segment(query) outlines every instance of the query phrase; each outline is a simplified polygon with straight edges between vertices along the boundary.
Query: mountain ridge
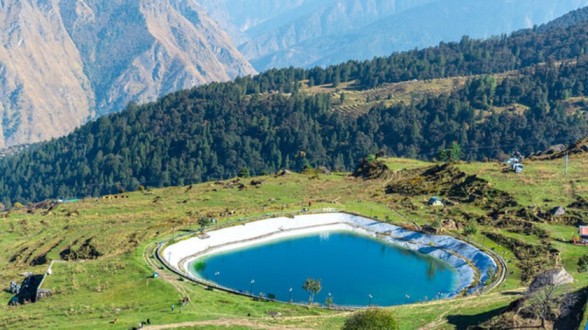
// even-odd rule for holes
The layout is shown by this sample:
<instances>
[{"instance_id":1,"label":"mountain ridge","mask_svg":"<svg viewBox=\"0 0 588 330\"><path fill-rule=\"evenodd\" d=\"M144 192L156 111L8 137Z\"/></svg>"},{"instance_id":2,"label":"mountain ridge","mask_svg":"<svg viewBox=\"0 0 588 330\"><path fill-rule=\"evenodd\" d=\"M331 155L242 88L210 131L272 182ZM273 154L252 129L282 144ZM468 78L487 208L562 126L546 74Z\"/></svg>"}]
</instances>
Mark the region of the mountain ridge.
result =
<instances>
[{"instance_id":1,"label":"mountain ridge","mask_svg":"<svg viewBox=\"0 0 588 330\"><path fill-rule=\"evenodd\" d=\"M572 10L588 5L588 0L568 0L555 2L546 0L530 0L514 1L504 0L488 2L468 2L461 0L425 0L417 1L391 0L366 1L348 0L325 0L313 4L315 11L305 12L304 7L309 6L308 2L297 1L291 11L297 13L296 19L279 19L281 15L287 17L288 11L280 12L274 16L265 13L265 9L277 5L280 1L265 1L249 2L251 9L224 5L229 0L221 1L204 0L202 4L213 18L220 20L225 29L238 32L232 33L240 50L259 71L292 66L309 68L317 65L324 66L348 60L364 60L379 56L386 56L393 52L433 46L441 42L458 41L464 34L474 38L485 38L539 25L556 18ZM243 16L252 18L253 25L243 25Z\"/></svg>"},{"instance_id":2,"label":"mountain ridge","mask_svg":"<svg viewBox=\"0 0 588 330\"><path fill-rule=\"evenodd\" d=\"M138 189L141 185L168 186L233 177L245 168L252 174L276 171L280 168L298 169L323 166L337 170L352 169L365 154L382 152L386 155L430 159L456 141L461 145L464 159L483 160L503 157L514 150L527 154L548 148L552 144L568 142L584 137L588 127L586 100L588 96L588 57L583 51L588 44L588 21L566 29L556 28L524 30L508 36L481 41L465 38L459 43L443 44L435 48L408 52L362 62L351 61L327 68L271 70L256 76L244 76L227 83L213 83L173 93L145 105L130 104L124 112L102 117L77 129L66 137L33 146L17 154L0 159L0 193L6 206L16 201L34 201L54 197L72 197L93 196ZM367 90L392 82L473 74L449 92L430 94L404 102L385 102L387 98L403 97L401 91L382 95L366 93L364 98L376 101L354 116L337 110L349 85L358 90ZM329 85L332 92L314 94L305 92L306 86ZM515 70L519 72L496 79L492 73Z\"/></svg>"},{"instance_id":3,"label":"mountain ridge","mask_svg":"<svg viewBox=\"0 0 588 330\"><path fill-rule=\"evenodd\" d=\"M26 141L38 141L70 130L83 123L93 113L90 109L94 101L91 95L85 93L91 82L84 76L82 61L75 46L57 16L59 9L47 3L45 7L37 7L26 1L20 1L13 4L2 3L1 21L10 29L1 35L2 47L0 47L0 82L2 86L0 93L0 111L2 115L2 124L0 128L0 146L11 145ZM43 98L45 89L51 89L56 93L58 98ZM33 128L37 125L45 127L46 132L38 132ZM24 17L31 21L24 25ZM63 131L53 124L60 124ZM55 15L48 15L53 9Z\"/></svg>"},{"instance_id":4,"label":"mountain ridge","mask_svg":"<svg viewBox=\"0 0 588 330\"><path fill-rule=\"evenodd\" d=\"M3 25L0 30L0 85L3 89L0 93L0 147L40 141L64 135L93 117L121 110L130 102L145 102L174 91L213 81L227 81L238 76L256 73L246 59L239 53L226 33L193 1L156 1L150 0L113 2L104 0L46 1L19 0L0 4Z\"/></svg>"}]
</instances>

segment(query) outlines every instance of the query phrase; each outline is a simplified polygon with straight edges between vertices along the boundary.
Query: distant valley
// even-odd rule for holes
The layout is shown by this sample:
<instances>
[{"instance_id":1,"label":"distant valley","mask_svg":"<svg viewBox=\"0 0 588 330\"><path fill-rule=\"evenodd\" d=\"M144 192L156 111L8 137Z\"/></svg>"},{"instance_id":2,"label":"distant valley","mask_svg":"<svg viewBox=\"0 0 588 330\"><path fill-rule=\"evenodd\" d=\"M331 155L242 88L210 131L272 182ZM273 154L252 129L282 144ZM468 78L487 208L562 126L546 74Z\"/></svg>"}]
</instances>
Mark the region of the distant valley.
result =
<instances>
[{"instance_id":1,"label":"distant valley","mask_svg":"<svg viewBox=\"0 0 588 330\"><path fill-rule=\"evenodd\" d=\"M393 52L433 46L441 42L458 41L464 34L474 38L486 38L545 23L575 9L588 5L587 0L564 0L560 1L540 0L517 0L477 1L455 0L370 0L366 1L352 0L300 0L296 1L276 0L201 0L202 4L213 18L232 36L239 49L259 71L279 67L306 67L330 65L349 60L360 60L371 59L375 56L386 56Z\"/></svg>"}]
</instances>

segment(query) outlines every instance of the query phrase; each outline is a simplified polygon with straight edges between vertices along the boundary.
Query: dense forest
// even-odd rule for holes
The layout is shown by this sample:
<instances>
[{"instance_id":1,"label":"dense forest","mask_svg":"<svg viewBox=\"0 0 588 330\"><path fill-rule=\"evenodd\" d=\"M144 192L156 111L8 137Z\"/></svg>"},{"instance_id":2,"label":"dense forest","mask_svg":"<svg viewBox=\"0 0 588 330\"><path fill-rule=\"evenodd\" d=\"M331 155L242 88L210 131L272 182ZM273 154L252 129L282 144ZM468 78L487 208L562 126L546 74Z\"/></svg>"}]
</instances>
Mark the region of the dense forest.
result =
<instances>
[{"instance_id":1,"label":"dense forest","mask_svg":"<svg viewBox=\"0 0 588 330\"><path fill-rule=\"evenodd\" d=\"M588 85L588 55L583 53L587 47L588 24L579 19L575 25L561 24L517 32L510 36L481 41L464 38L461 42L418 51L402 53L361 63L351 62L327 68L272 70L257 76L240 78L230 83L215 83L171 94L155 102L140 106L132 103L121 113L103 117L80 128L68 136L33 146L21 153L0 159L0 194L4 205L60 197L84 197L137 189L141 186L168 186L232 177L245 168L256 175L282 168L300 169L306 166L326 166L333 169L352 169L365 154L382 151L388 155L433 159L441 149L456 141L460 145L465 159L493 159L515 150L527 153L544 149L555 143L570 142L588 134L585 99L579 99L580 110L568 111L564 105L570 98L586 96ZM360 88L369 88L387 82L470 74L483 74L471 77L465 87L452 93L388 107L381 103L363 115L351 116L332 111L331 96L327 94L309 95L299 89L302 79L308 79L313 84L333 83L355 80ZM513 70L519 70L500 79L488 74Z\"/></svg>"},{"instance_id":2,"label":"dense forest","mask_svg":"<svg viewBox=\"0 0 588 330\"><path fill-rule=\"evenodd\" d=\"M293 68L270 70L254 77L239 78L235 81L247 93L278 91L289 93L297 91L300 80L309 80L310 85L335 84L355 80L358 88L372 88L383 84L418 79L429 79L458 76L497 73L520 69L551 60L573 59L588 52L588 8L583 8L572 12L545 25L515 32L508 36L504 35L484 40L476 40L464 36L460 42L442 43L435 47L393 54L388 57L376 58L369 61L350 61L337 65L330 66L324 69L319 67L308 70Z\"/></svg>"}]
</instances>

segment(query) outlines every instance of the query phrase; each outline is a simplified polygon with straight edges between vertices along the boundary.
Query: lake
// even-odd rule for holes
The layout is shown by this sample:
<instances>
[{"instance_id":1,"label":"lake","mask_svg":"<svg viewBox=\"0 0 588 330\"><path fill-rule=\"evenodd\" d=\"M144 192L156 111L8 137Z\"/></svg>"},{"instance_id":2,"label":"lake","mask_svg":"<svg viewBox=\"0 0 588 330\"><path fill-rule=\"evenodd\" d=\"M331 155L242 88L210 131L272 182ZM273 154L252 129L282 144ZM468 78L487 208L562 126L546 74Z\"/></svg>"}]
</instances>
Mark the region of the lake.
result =
<instances>
[{"instance_id":1,"label":"lake","mask_svg":"<svg viewBox=\"0 0 588 330\"><path fill-rule=\"evenodd\" d=\"M189 267L196 276L239 291L267 296L271 295L282 301L308 302L309 294L301 288L307 278L321 280L322 290L314 297L314 302L323 304L330 295L334 304L348 306L364 306L371 305L388 306L434 299L450 295L456 286L457 278L455 269L443 261L405 249L398 247L375 238L348 231L336 231L301 237L293 237L206 256L192 262Z\"/></svg>"}]
</instances>

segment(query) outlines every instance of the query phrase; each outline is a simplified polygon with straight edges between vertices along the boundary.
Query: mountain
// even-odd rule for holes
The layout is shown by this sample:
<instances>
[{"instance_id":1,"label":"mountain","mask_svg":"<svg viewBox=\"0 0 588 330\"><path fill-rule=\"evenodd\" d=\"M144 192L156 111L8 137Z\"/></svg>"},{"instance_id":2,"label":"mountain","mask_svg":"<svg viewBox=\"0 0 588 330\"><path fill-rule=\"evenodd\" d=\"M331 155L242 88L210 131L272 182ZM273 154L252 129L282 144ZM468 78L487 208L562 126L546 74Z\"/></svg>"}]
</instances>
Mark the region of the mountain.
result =
<instances>
[{"instance_id":1,"label":"mountain","mask_svg":"<svg viewBox=\"0 0 588 330\"><path fill-rule=\"evenodd\" d=\"M372 0L368 1L350 0L293 1L265 0L250 1L240 0L203 0L202 4L213 18L217 19L224 28L231 33L240 50L258 70L291 66L300 67L324 66L352 59L359 60L370 59L376 56L386 56L393 52L432 46L442 42L458 41L464 34L474 38L486 38L545 23L570 11L588 5L588 0L565 0L561 1L531 0L466 1L462 0Z\"/></svg>"},{"instance_id":2,"label":"mountain","mask_svg":"<svg viewBox=\"0 0 588 330\"><path fill-rule=\"evenodd\" d=\"M240 76L256 72L237 50L228 36L193 0L164 0L118 1L98 0L46 1L18 0L0 2L0 121L0 147L39 141L64 135L95 116L121 110L129 101L144 102L176 90L212 81L225 81Z\"/></svg>"},{"instance_id":3,"label":"mountain","mask_svg":"<svg viewBox=\"0 0 588 330\"><path fill-rule=\"evenodd\" d=\"M444 43L437 47L397 54L368 61L351 61L327 68L270 70L259 75L240 77L231 82L208 84L168 95L155 102L143 105L130 104L125 111L102 117L77 129L66 137L35 145L18 153L0 158L0 196L7 207L16 201L36 201L48 198L92 196L137 189L141 186L168 186L233 177L246 168L252 173L271 172L281 168L299 169L322 166L337 169L352 169L365 154L380 152L393 156L405 156L432 159L456 141L461 147L463 157L470 160L499 158L515 150L528 154L559 143L568 143L585 136L588 128L588 21L580 21L563 29L558 23L483 41L464 38L458 43ZM426 87L419 95L416 89L419 84ZM452 82L447 89L441 90L448 79Z\"/></svg>"}]
</instances>

